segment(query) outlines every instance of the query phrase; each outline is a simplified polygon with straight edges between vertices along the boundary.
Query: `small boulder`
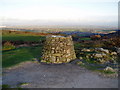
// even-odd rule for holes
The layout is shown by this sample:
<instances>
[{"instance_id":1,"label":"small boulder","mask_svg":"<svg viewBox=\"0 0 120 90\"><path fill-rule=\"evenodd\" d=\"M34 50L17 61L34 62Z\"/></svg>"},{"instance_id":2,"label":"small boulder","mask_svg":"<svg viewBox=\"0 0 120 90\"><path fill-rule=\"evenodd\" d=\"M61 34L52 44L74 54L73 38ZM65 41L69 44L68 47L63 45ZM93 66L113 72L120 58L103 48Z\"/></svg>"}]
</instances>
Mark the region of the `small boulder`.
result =
<instances>
[{"instance_id":1,"label":"small boulder","mask_svg":"<svg viewBox=\"0 0 120 90\"><path fill-rule=\"evenodd\" d=\"M97 48L96 50L106 53L109 53L109 50L101 48Z\"/></svg>"},{"instance_id":2,"label":"small boulder","mask_svg":"<svg viewBox=\"0 0 120 90\"><path fill-rule=\"evenodd\" d=\"M115 52L111 52L111 55L117 55L117 53Z\"/></svg>"},{"instance_id":3,"label":"small boulder","mask_svg":"<svg viewBox=\"0 0 120 90\"><path fill-rule=\"evenodd\" d=\"M80 60L84 58L83 57L79 57Z\"/></svg>"},{"instance_id":4,"label":"small boulder","mask_svg":"<svg viewBox=\"0 0 120 90\"><path fill-rule=\"evenodd\" d=\"M120 54L120 48L117 48L117 53Z\"/></svg>"},{"instance_id":5,"label":"small boulder","mask_svg":"<svg viewBox=\"0 0 120 90\"><path fill-rule=\"evenodd\" d=\"M85 48L80 51L89 52L92 50L88 49Z\"/></svg>"},{"instance_id":6,"label":"small boulder","mask_svg":"<svg viewBox=\"0 0 120 90\"><path fill-rule=\"evenodd\" d=\"M78 65L83 65L85 64L81 61L79 61L75 63Z\"/></svg>"},{"instance_id":7,"label":"small boulder","mask_svg":"<svg viewBox=\"0 0 120 90\"><path fill-rule=\"evenodd\" d=\"M104 56L101 54L94 54L94 57L98 58L102 58Z\"/></svg>"},{"instance_id":8,"label":"small boulder","mask_svg":"<svg viewBox=\"0 0 120 90\"><path fill-rule=\"evenodd\" d=\"M115 70L114 69L110 67L107 67L103 70L108 71L114 72Z\"/></svg>"}]
</instances>

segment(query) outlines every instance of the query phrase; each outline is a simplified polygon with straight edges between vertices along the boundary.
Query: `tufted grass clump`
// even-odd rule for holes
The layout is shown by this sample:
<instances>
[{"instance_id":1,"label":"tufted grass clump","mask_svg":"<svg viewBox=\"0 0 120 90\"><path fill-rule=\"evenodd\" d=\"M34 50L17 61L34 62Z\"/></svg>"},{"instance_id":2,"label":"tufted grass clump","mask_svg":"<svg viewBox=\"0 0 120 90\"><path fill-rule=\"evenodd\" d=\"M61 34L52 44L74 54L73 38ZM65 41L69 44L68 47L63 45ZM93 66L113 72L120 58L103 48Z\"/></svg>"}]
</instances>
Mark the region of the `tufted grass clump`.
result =
<instances>
[{"instance_id":1,"label":"tufted grass clump","mask_svg":"<svg viewBox=\"0 0 120 90\"><path fill-rule=\"evenodd\" d=\"M30 84L26 82L22 82L18 84L21 86L29 85Z\"/></svg>"},{"instance_id":2,"label":"tufted grass clump","mask_svg":"<svg viewBox=\"0 0 120 90\"><path fill-rule=\"evenodd\" d=\"M3 84L2 86L2 90L4 88L10 88L10 85L6 84Z\"/></svg>"}]
</instances>

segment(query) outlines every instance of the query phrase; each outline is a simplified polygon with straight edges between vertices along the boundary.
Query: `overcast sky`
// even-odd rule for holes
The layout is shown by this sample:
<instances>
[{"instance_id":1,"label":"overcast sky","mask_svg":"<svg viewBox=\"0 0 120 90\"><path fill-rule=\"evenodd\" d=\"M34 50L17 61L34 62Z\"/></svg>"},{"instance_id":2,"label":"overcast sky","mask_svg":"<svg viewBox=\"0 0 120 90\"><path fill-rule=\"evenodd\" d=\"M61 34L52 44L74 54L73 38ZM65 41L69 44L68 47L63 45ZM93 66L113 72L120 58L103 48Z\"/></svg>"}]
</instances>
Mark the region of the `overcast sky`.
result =
<instances>
[{"instance_id":1,"label":"overcast sky","mask_svg":"<svg viewBox=\"0 0 120 90\"><path fill-rule=\"evenodd\" d=\"M43 21L47 21L62 22L66 22L71 23L69 22L76 23L80 23L82 22L87 24L90 23L110 23L115 24L117 23L118 15L118 1L120 0L0 0L0 19L6 21L20 20L33 21L31 20Z\"/></svg>"}]
</instances>

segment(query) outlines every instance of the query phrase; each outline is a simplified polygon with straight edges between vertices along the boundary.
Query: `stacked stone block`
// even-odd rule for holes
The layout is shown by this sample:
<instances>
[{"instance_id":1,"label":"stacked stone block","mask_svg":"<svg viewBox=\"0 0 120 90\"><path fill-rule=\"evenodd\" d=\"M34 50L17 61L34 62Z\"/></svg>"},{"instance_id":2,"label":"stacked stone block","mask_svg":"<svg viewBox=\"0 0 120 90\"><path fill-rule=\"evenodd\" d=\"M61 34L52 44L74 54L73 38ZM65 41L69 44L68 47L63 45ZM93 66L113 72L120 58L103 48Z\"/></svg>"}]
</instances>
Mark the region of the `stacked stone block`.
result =
<instances>
[{"instance_id":1,"label":"stacked stone block","mask_svg":"<svg viewBox=\"0 0 120 90\"><path fill-rule=\"evenodd\" d=\"M60 36L48 35L50 36L46 36L46 40L44 46L42 58L41 62L52 63L66 63L71 61L72 60L76 59L76 57L73 43L72 38L71 36Z\"/></svg>"}]
</instances>

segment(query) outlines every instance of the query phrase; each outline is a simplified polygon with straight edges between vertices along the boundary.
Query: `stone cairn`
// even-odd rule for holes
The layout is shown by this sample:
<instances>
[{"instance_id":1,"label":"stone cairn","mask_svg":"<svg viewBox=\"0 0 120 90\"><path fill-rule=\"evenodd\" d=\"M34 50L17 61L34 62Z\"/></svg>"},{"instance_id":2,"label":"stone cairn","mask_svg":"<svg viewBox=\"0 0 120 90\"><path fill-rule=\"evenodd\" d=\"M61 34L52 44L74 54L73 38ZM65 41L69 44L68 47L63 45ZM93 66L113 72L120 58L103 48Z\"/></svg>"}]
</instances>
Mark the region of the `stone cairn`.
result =
<instances>
[{"instance_id":1,"label":"stone cairn","mask_svg":"<svg viewBox=\"0 0 120 90\"><path fill-rule=\"evenodd\" d=\"M43 56L42 54L41 62L48 63L55 63L57 64L70 62L72 60L76 59L76 57L73 43L72 38L71 36L61 36L55 35L57 36L53 35L48 35L50 36L46 36L46 39L43 51Z\"/></svg>"}]
</instances>

